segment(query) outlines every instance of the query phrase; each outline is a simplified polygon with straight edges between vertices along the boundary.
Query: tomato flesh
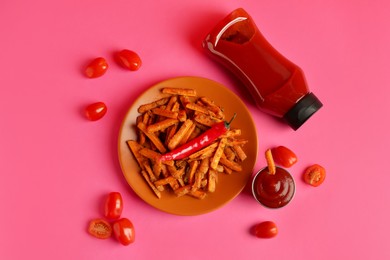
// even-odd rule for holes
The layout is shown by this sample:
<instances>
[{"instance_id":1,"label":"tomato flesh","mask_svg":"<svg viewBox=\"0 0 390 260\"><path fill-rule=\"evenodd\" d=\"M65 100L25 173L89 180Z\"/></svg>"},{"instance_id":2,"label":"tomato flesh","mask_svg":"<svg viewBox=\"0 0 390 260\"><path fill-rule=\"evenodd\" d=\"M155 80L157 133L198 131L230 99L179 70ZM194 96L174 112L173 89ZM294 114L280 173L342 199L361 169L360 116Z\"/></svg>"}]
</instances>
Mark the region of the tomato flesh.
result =
<instances>
[{"instance_id":1,"label":"tomato flesh","mask_svg":"<svg viewBox=\"0 0 390 260\"><path fill-rule=\"evenodd\" d=\"M123 200L121 194L118 192L112 192L108 194L108 195L105 202L104 213L105 217L108 219L112 220L117 219L121 216L123 209Z\"/></svg>"},{"instance_id":2,"label":"tomato flesh","mask_svg":"<svg viewBox=\"0 0 390 260\"><path fill-rule=\"evenodd\" d=\"M310 166L305 170L304 175L304 181L308 184L312 186L316 187L320 185L324 182L326 175L326 173L325 168L318 164L315 164Z\"/></svg>"},{"instance_id":3,"label":"tomato flesh","mask_svg":"<svg viewBox=\"0 0 390 260\"><path fill-rule=\"evenodd\" d=\"M95 220L91 220L89 225L88 232L93 236L100 239L106 239L112 236L112 228L110 224L106 221L102 219L93 219Z\"/></svg>"},{"instance_id":4,"label":"tomato flesh","mask_svg":"<svg viewBox=\"0 0 390 260\"><path fill-rule=\"evenodd\" d=\"M271 238L275 237L278 233L278 229L275 223L271 221L265 221L256 225L254 229L255 236L259 238Z\"/></svg>"},{"instance_id":5,"label":"tomato flesh","mask_svg":"<svg viewBox=\"0 0 390 260\"><path fill-rule=\"evenodd\" d=\"M100 119L106 114L107 110L107 106L102 102L95 102L97 103L93 103L87 106L85 110L85 114L87 118L88 119L92 121L96 121Z\"/></svg>"},{"instance_id":6,"label":"tomato flesh","mask_svg":"<svg viewBox=\"0 0 390 260\"><path fill-rule=\"evenodd\" d=\"M113 232L115 236L120 243L124 245L129 245L135 241L135 232L134 227L132 223L129 219L125 218L121 218L113 223Z\"/></svg>"},{"instance_id":7,"label":"tomato flesh","mask_svg":"<svg viewBox=\"0 0 390 260\"><path fill-rule=\"evenodd\" d=\"M136 71L137 70L141 67L142 63L142 62L138 54L133 51L125 49L117 53L117 59L118 61L123 67L128 69L132 71Z\"/></svg>"},{"instance_id":8,"label":"tomato flesh","mask_svg":"<svg viewBox=\"0 0 390 260\"><path fill-rule=\"evenodd\" d=\"M288 148L284 146L280 146L276 147L271 149L271 150L275 163L283 167L289 168L290 167L294 165L298 160L297 156L296 155L293 151Z\"/></svg>"},{"instance_id":9,"label":"tomato flesh","mask_svg":"<svg viewBox=\"0 0 390 260\"><path fill-rule=\"evenodd\" d=\"M86 76L90 78L96 78L101 76L105 74L108 69L108 65L107 61L103 58L102 57L98 57L90 62L87 67L85 71Z\"/></svg>"}]
</instances>

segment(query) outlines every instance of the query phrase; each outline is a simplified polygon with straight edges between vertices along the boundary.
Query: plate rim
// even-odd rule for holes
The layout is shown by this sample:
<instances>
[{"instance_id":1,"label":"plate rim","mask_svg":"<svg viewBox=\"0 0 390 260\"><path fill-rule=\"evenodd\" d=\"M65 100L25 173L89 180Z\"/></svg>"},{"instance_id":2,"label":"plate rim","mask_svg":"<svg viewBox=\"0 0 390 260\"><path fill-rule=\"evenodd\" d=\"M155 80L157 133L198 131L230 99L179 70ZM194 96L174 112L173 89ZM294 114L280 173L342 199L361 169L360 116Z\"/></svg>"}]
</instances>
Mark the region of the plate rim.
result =
<instances>
[{"instance_id":1,"label":"plate rim","mask_svg":"<svg viewBox=\"0 0 390 260\"><path fill-rule=\"evenodd\" d=\"M253 171L258 159L258 139L257 128L253 118L247 106L239 96L231 90L221 83L211 79L203 77L193 76L178 76L159 81L151 85L139 94L134 100L128 107L126 112L122 119L119 130L118 134L117 143L117 154L122 174L127 184L132 190L143 202L152 207L160 211L171 214L175 215L184 216L193 216L205 214L216 210L222 207L240 195L250 180L251 176L253 175ZM128 119L128 118L135 108L135 105L150 91L158 86L162 87L166 82L179 81L182 80L188 80L207 81L211 84L215 84L224 89L237 99L241 103L240 105L246 112L249 118L254 131L253 130L254 136L251 137L256 144L255 147L253 163L252 167L250 169L250 173L246 174L247 178L246 185L243 185L239 191L237 191L235 195L227 199L215 206L203 210L196 213L188 213L176 211L165 209L152 204L143 198L142 193L135 189L128 179L125 172L124 166L122 161L121 148L124 144L122 139L124 128ZM182 88L186 88L184 85Z\"/></svg>"}]
</instances>

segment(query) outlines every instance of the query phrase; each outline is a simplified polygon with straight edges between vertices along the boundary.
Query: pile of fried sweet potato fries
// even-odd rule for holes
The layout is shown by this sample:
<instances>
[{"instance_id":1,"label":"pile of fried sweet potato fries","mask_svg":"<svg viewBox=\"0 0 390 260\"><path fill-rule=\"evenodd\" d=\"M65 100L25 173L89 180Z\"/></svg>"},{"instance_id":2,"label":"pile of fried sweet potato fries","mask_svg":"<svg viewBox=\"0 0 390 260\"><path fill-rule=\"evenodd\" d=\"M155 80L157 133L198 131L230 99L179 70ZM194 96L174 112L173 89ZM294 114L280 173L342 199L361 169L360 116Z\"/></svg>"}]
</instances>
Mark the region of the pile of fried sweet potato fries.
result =
<instances>
[{"instance_id":1,"label":"pile of fried sweet potato fries","mask_svg":"<svg viewBox=\"0 0 390 260\"><path fill-rule=\"evenodd\" d=\"M188 195L200 199L204 199L208 192L215 192L219 174L229 174L242 171L241 163L245 160L247 156L242 148L248 141L241 138L241 129L228 129L216 138L209 145L199 148L185 158L178 160L160 160L162 155L175 149L180 150L180 147L210 130L214 124L225 121L224 110L208 98L203 96L198 96L195 89L173 88L161 88L161 92L166 95L158 100L138 106L139 115L136 120L137 140L127 140L128 145L138 164L142 175L157 197L161 199L163 190L171 190L178 196Z\"/></svg>"}]
</instances>

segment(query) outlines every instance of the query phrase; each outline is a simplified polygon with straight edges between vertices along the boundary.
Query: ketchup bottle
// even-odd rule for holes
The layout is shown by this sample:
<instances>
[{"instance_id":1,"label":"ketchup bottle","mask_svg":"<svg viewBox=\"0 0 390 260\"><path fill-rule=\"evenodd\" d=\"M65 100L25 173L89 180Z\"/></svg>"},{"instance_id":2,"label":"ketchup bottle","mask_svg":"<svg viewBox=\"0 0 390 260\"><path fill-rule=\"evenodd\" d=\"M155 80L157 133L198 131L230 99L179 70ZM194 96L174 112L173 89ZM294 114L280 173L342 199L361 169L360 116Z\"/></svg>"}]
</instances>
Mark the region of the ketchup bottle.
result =
<instances>
[{"instance_id":1,"label":"ketchup bottle","mask_svg":"<svg viewBox=\"0 0 390 260\"><path fill-rule=\"evenodd\" d=\"M256 104L260 109L270 114L284 119L295 131L323 105L313 93L309 91L302 69L287 59L274 48L270 44L259 31L253 20L244 9L240 8L232 12L215 27L205 38L203 42L203 46L212 57L225 66L237 75L250 92L253 97Z\"/></svg>"}]
</instances>

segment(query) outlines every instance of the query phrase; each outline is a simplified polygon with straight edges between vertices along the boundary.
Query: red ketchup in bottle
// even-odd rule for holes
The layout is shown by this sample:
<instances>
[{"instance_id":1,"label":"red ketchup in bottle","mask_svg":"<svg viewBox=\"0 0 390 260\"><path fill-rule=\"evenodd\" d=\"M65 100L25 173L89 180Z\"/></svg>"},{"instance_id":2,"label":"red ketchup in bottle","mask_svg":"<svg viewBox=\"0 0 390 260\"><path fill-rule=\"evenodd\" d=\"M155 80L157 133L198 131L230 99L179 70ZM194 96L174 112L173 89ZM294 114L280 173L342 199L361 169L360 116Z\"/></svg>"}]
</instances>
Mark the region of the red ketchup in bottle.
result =
<instances>
[{"instance_id":1,"label":"red ketchup in bottle","mask_svg":"<svg viewBox=\"0 0 390 260\"><path fill-rule=\"evenodd\" d=\"M211 56L224 65L238 76L250 92L253 97L256 104L260 109L272 115L284 119L295 131L323 105L320 101L308 88L302 69L287 59L274 48L269 43L260 32L253 20L244 9L240 8L235 10L219 23L204 39L203 46Z\"/></svg>"}]
</instances>

